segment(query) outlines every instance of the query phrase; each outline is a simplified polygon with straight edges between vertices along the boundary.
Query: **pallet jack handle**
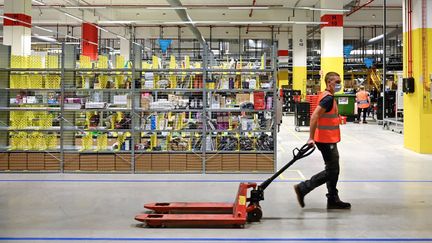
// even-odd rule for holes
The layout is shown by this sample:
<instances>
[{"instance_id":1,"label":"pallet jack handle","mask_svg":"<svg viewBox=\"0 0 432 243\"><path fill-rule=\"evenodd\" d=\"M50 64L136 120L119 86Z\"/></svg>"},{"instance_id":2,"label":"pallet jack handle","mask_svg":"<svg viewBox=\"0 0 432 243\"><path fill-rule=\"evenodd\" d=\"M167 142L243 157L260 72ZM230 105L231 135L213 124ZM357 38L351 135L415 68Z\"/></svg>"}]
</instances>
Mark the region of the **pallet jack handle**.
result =
<instances>
[{"instance_id":1,"label":"pallet jack handle","mask_svg":"<svg viewBox=\"0 0 432 243\"><path fill-rule=\"evenodd\" d=\"M315 146L311 144L304 144L300 149L296 148L292 150L293 155L293 159L278 171L272 176L258 186L258 188L262 191L263 191L281 174L288 168L298 160L308 156L314 152L315 148Z\"/></svg>"}]
</instances>

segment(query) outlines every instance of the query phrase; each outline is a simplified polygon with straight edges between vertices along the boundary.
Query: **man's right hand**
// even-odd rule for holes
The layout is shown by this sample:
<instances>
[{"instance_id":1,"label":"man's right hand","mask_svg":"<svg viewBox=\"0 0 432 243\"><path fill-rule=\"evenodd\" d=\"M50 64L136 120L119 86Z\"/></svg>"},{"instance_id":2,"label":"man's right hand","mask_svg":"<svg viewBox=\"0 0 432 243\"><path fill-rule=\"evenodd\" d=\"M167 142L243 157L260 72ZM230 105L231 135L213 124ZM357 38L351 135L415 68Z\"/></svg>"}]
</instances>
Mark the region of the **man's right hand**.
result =
<instances>
[{"instance_id":1,"label":"man's right hand","mask_svg":"<svg viewBox=\"0 0 432 243\"><path fill-rule=\"evenodd\" d=\"M315 143L313 139L311 138L309 138L307 142L308 145L315 146Z\"/></svg>"}]
</instances>

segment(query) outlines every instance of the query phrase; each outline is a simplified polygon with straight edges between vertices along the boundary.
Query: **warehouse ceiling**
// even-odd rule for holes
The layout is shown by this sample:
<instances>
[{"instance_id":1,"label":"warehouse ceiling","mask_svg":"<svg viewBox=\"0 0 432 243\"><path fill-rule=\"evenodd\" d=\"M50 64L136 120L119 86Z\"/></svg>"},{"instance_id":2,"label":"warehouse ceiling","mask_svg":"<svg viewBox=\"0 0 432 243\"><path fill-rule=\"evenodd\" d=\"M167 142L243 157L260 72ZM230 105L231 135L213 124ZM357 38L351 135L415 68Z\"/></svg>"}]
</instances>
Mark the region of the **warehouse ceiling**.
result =
<instances>
[{"instance_id":1,"label":"warehouse ceiling","mask_svg":"<svg viewBox=\"0 0 432 243\"><path fill-rule=\"evenodd\" d=\"M201 32L204 37L235 38L271 38L273 31L279 34L286 33L290 34L292 24L306 24L312 32L319 34L319 28L321 11L320 0L218 0L212 1L180 0L189 20L181 19L177 13L166 0L32 0L32 33L56 38L70 36L81 37L80 28L82 21L94 23L108 31L101 33L102 38L116 38L120 35L127 38L130 26L136 27L135 38L176 38L181 34L183 38L195 38L194 32L186 28L178 28L192 25ZM342 0L345 12L333 12L344 14L345 38L358 38L358 27L379 28L382 24L382 12L383 0ZM397 27L402 25L402 11L401 0L387 0L387 26ZM367 39L374 37L380 33L372 30L365 33ZM4 0L0 0L0 13L4 13ZM41 28L55 30L50 32L45 31Z\"/></svg>"},{"instance_id":2,"label":"warehouse ceiling","mask_svg":"<svg viewBox=\"0 0 432 243\"><path fill-rule=\"evenodd\" d=\"M33 2L32 18L35 24L65 24L80 25L80 20L63 14L66 12L85 21L94 22L112 26L128 24L141 25L175 25L184 24L175 12L165 0L124 0L120 1L108 0L39 0ZM319 22L320 9L320 0L228 0L206 1L186 0L181 0L182 4L193 22L198 25L277 25L290 24L295 16L297 21ZM346 11L345 24L358 26L365 25L380 25L382 21L382 9L383 0L343 0ZM389 7L389 24L401 23L401 0L386 0ZM354 10L362 5L366 6L348 16L350 10ZM1 0L2 7L5 1Z\"/></svg>"}]
</instances>

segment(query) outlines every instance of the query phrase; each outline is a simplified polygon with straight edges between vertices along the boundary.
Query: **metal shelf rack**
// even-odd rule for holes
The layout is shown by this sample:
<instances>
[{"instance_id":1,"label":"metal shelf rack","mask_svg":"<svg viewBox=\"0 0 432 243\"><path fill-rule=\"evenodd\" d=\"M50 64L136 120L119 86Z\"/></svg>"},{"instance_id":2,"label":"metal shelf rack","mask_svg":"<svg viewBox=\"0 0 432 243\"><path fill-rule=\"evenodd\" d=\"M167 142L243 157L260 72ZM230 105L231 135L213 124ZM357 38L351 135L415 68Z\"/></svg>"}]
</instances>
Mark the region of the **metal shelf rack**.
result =
<instances>
[{"instance_id":1,"label":"metal shelf rack","mask_svg":"<svg viewBox=\"0 0 432 243\"><path fill-rule=\"evenodd\" d=\"M276 141L277 127L274 123L266 127L244 129L240 127L233 129L217 128L213 129L207 124L222 112L235 116L248 115L265 116L274 121L277 92L276 81L276 48L273 46L270 68L260 69L215 69L210 67L209 55L203 47L203 57L202 68L194 69L141 68L140 55L135 54L141 52L140 47L135 47L131 55L132 65L129 69L119 68L110 69L104 68L76 68L76 46L63 45L59 64L60 68L47 69L33 68L11 68L8 62L0 63L0 79L7 81L0 84L0 92L7 94L0 99L0 112L5 115L0 117L0 172L22 171L79 172L104 173L108 172L125 173L246 173L272 173L276 167ZM252 149L248 150L222 151L207 148L207 140L220 136L231 135L236 136L240 139L248 137L256 137L262 134L272 137L273 145L271 150ZM213 94L223 95L249 94L261 92L273 97L271 107L263 109L223 108L212 108L210 99ZM180 95L200 95L203 104L199 108L151 109L141 107L137 98L144 93L149 93L156 97L171 94ZM110 100L115 93L129 95L131 103L124 107L83 108L70 108L66 106L65 99L67 95L85 96L94 93L101 93L103 98L108 96ZM256 89L242 88L227 89L209 88L207 82L212 75L225 76L246 75L253 76L266 75L270 77L271 87L261 88L258 84ZM180 77L198 75L202 76L202 85L198 88L154 88L140 87L135 84L144 79L144 73L150 72L159 75ZM12 149L10 145L10 133L33 132L54 135L57 139L57 147L43 149ZM201 125L191 128L156 128L142 127L140 119L148 115L162 115L168 113L176 115L185 114ZM45 112L53 115L57 123L50 128L33 126L17 128L9 126L10 113L17 111ZM10 75L61 75L61 88L13 88L9 87ZM129 77L132 81L130 87L117 89L113 88L96 89L76 86L77 76L95 76L101 75L111 76L120 75ZM100 113L101 120L112 114L119 113L129 113L129 125L121 128L108 128L103 126L85 127L76 123L84 113ZM48 93L53 92L59 94L59 103L54 105L29 104L16 106L10 104L9 99L12 94L22 92ZM108 139L112 142L127 133L128 148L110 147L102 149L94 145L84 150L79 141L87 134L94 140L100 134L109 134ZM165 147L161 150L140 147L141 141L153 136L165 139ZM180 148L174 149L166 141L168 135L173 139L185 137L189 139L189 149ZM10 50L6 46L0 46L0 56L5 60L11 60ZM42 163L36 166L36 162Z\"/></svg>"}]
</instances>

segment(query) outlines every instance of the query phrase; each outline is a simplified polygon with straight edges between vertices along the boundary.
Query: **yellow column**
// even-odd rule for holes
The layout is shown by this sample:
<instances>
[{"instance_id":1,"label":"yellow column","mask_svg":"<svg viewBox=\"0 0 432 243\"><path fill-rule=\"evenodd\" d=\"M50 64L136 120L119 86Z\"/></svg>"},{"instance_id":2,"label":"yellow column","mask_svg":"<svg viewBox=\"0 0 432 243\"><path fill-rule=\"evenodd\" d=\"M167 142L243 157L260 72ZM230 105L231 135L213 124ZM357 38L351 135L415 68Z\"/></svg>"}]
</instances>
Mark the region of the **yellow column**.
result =
<instances>
[{"instance_id":1,"label":"yellow column","mask_svg":"<svg viewBox=\"0 0 432 243\"><path fill-rule=\"evenodd\" d=\"M327 72L335 72L339 74L341 78L342 82L342 90L344 86L343 53L343 15L338 12L321 11L321 22L327 22L327 24L321 24L321 90L324 90L326 86L324 78ZM325 0L321 0L321 7L329 9L343 9L343 1Z\"/></svg>"},{"instance_id":2,"label":"yellow column","mask_svg":"<svg viewBox=\"0 0 432 243\"><path fill-rule=\"evenodd\" d=\"M288 33L284 32L281 32L278 36L278 61L279 65L278 80L278 87L280 88L284 85L288 85L289 83L289 72L287 67L288 65L288 49L289 45L288 38Z\"/></svg>"},{"instance_id":3,"label":"yellow column","mask_svg":"<svg viewBox=\"0 0 432 243\"><path fill-rule=\"evenodd\" d=\"M306 62L307 52L306 47L307 40L306 33L306 25L302 25L295 24L293 27L293 90L301 90L302 97L305 97L306 91L307 73Z\"/></svg>"},{"instance_id":4,"label":"yellow column","mask_svg":"<svg viewBox=\"0 0 432 243\"><path fill-rule=\"evenodd\" d=\"M432 154L432 101L431 95L432 55L432 46L430 46L432 39L432 21L427 21L422 27L422 10L423 8L421 0L412 0L412 26L410 32L408 25L408 6L403 5L404 15L404 37L403 41L404 55L404 77L413 76L415 85L414 93L404 94L404 146L409 149L419 153L423 153ZM412 45L412 71L411 76L408 72L409 67L408 56L409 43L408 38L408 33L411 33ZM432 3L428 0L426 9L428 17L432 16Z\"/></svg>"}]
</instances>

